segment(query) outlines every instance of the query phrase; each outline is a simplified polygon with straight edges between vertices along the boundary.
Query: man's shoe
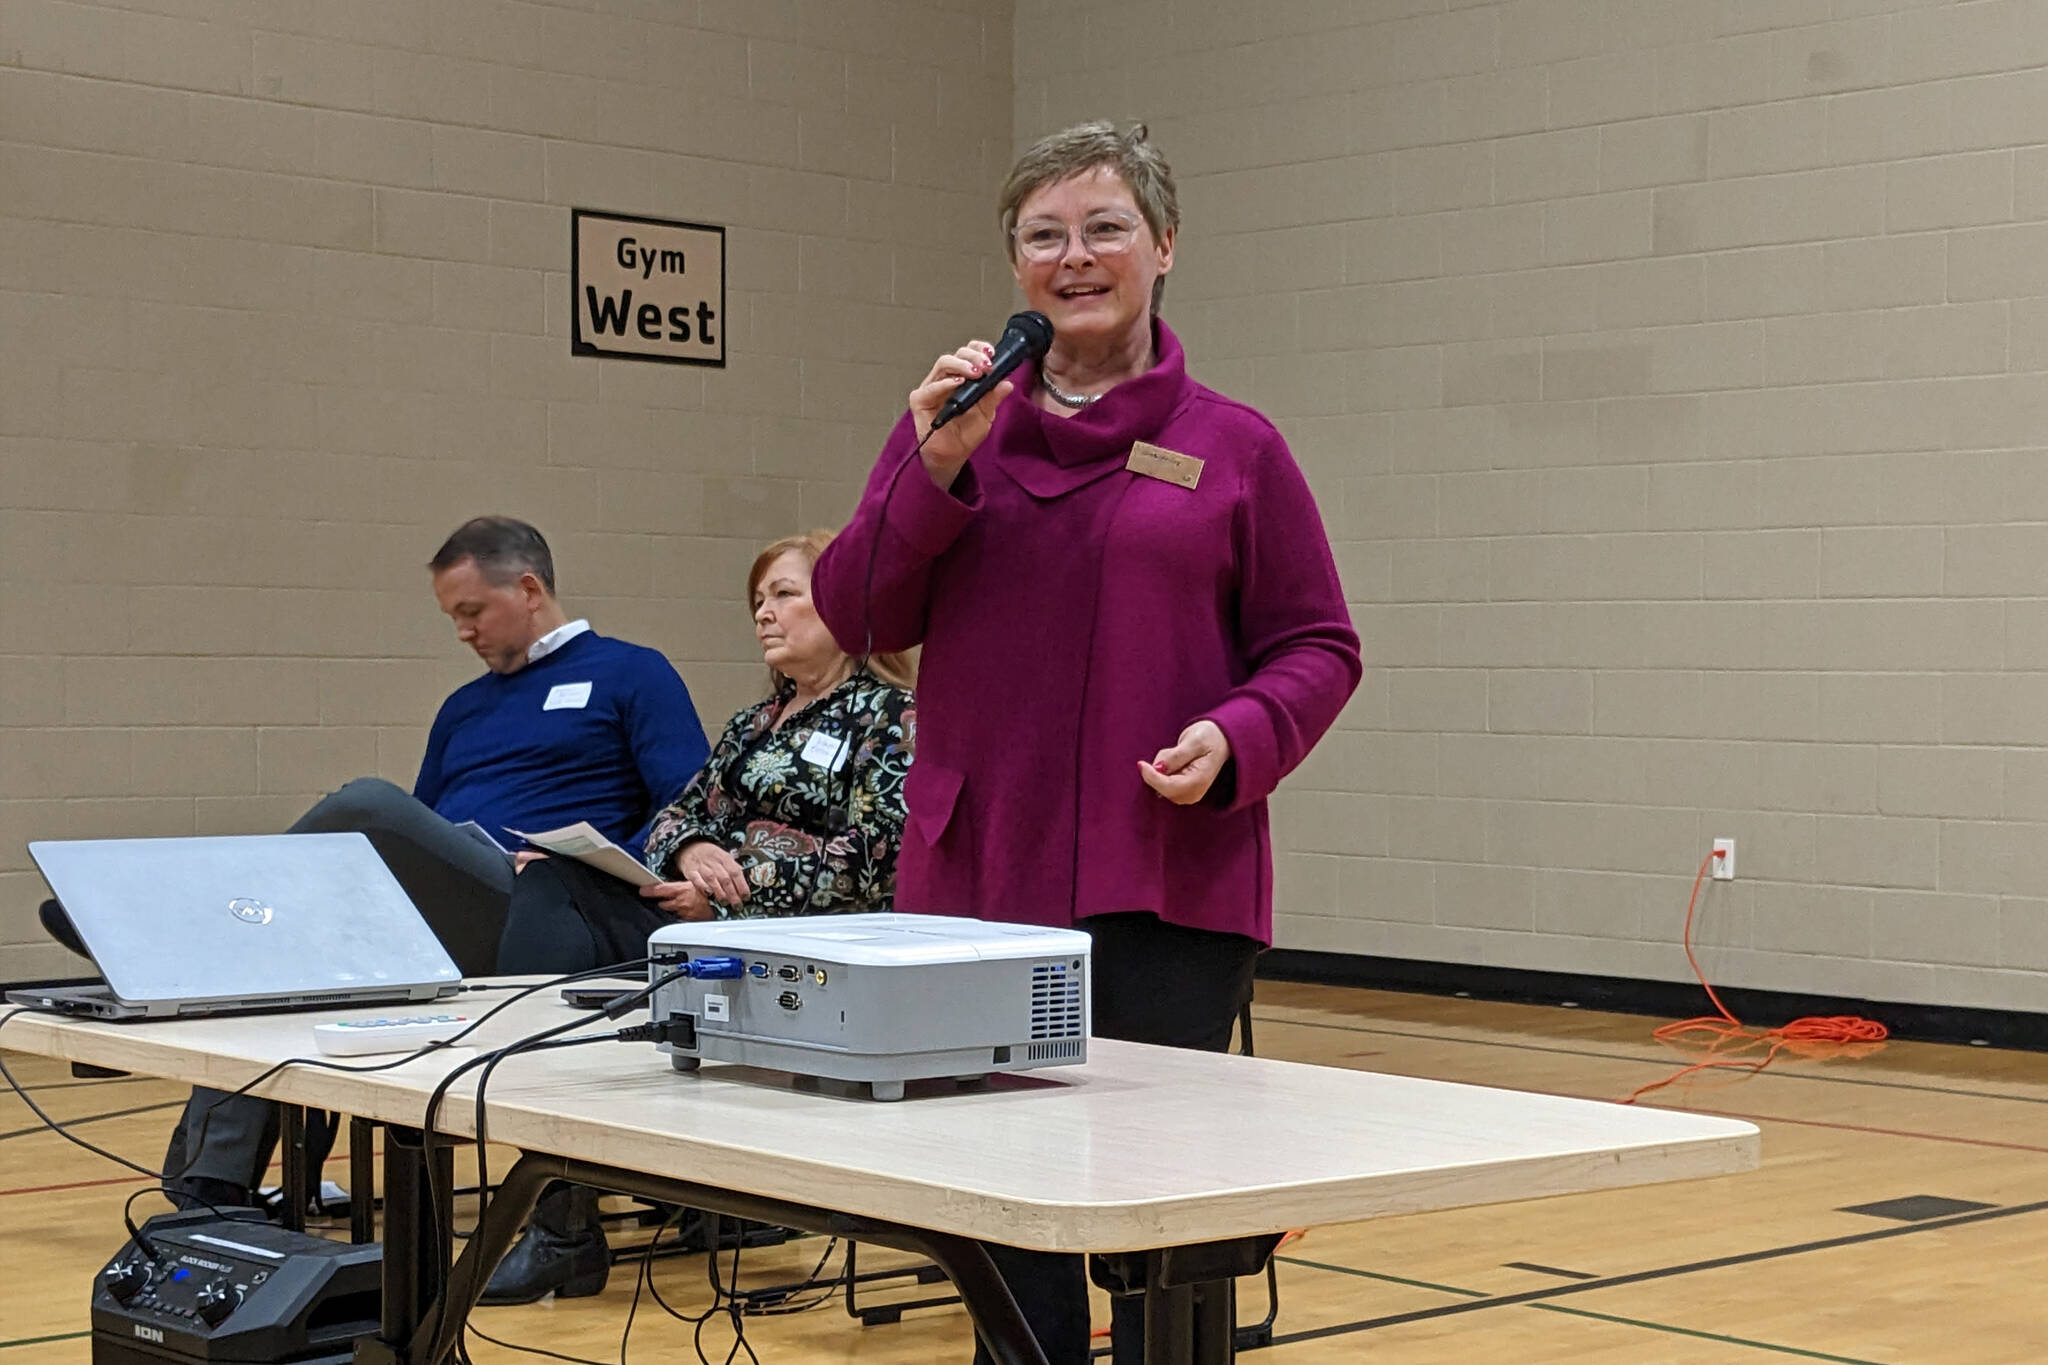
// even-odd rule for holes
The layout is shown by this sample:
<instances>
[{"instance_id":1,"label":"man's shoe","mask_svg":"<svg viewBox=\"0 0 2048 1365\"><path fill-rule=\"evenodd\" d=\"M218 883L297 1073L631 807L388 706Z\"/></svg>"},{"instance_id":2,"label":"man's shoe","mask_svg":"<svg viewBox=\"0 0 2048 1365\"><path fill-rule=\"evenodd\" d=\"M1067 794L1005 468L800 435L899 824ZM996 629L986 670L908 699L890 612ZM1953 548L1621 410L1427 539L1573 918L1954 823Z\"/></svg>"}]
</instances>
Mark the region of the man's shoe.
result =
<instances>
[{"instance_id":1,"label":"man's shoe","mask_svg":"<svg viewBox=\"0 0 2048 1365\"><path fill-rule=\"evenodd\" d=\"M606 1285L611 1261L610 1249L597 1215L597 1193L585 1186L557 1187L537 1202L533 1219L517 1244L508 1252L492 1275L478 1303L493 1306L533 1303L551 1294L564 1298L598 1295Z\"/></svg>"}]
</instances>

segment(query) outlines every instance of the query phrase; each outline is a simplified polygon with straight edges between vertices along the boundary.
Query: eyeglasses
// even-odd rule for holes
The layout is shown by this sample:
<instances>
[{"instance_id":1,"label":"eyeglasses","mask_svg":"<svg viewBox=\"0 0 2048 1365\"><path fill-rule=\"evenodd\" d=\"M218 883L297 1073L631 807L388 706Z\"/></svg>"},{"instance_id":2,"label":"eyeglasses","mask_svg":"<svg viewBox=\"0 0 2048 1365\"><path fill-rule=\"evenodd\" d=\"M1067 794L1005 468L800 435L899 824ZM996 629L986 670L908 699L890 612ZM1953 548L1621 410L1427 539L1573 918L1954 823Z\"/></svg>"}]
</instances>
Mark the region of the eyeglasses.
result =
<instances>
[{"instance_id":1,"label":"eyeglasses","mask_svg":"<svg viewBox=\"0 0 2048 1365\"><path fill-rule=\"evenodd\" d=\"M1080 227L1080 236L1085 250L1091 255L1104 256L1124 253L1132 247L1142 220L1129 212L1113 211L1090 215ZM1057 219L1029 219L1018 224L1013 233L1017 249L1024 258L1041 263L1060 260L1067 253L1072 232L1067 224Z\"/></svg>"}]
</instances>

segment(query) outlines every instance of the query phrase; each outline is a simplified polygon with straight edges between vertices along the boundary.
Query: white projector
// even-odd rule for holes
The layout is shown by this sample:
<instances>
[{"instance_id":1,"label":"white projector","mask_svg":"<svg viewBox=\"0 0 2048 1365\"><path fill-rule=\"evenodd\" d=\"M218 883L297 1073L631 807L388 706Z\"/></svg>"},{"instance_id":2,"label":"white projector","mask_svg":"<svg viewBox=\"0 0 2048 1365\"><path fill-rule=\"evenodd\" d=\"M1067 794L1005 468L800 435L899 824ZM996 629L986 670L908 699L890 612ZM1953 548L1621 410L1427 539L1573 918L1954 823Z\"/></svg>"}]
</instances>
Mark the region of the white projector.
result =
<instances>
[{"instance_id":1,"label":"white projector","mask_svg":"<svg viewBox=\"0 0 2048 1365\"><path fill-rule=\"evenodd\" d=\"M682 1023L681 1040L659 1044L677 1070L694 1072L705 1059L867 1084L875 1100L900 1100L907 1080L930 1078L980 1079L987 1074L1085 1062L1090 1026L1090 936L1080 931L907 913L868 913L681 923L659 929L649 939L652 980L684 967L689 974L659 989L650 1001L653 1020Z\"/></svg>"}]
</instances>

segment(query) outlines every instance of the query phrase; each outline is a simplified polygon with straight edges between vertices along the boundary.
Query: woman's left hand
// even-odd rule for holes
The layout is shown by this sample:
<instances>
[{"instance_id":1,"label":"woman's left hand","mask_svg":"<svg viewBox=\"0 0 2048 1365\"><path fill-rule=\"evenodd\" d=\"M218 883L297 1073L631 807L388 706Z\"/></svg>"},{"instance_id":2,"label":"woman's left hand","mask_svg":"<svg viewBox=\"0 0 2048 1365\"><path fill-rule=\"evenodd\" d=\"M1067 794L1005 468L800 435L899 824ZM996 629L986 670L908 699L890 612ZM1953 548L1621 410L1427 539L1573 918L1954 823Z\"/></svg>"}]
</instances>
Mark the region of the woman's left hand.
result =
<instances>
[{"instance_id":1,"label":"woman's left hand","mask_svg":"<svg viewBox=\"0 0 2048 1365\"><path fill-rule=\"evenodd\" d=\"M703 893L687 881L657 882L641 888L639 894L644 898L652 901L662 910L680 920L689 921L705 921L715 918L714 908Z\"/></svg>"},{"instance_id":2,"label":"woman's left hand","mask_svg":"<svg viewBox=\"0 0 2048 1365\"><path fill-rule=\"evenodd\" d=\"M1200 720L1186 727L1173 747L1160 750L1152 761L1139 763L1142 779L1156 792L1176 804L1186 805L1198 802L1207 794L1232 754L1228 739L1214 721Z\"/></svg>"}]
</instances>

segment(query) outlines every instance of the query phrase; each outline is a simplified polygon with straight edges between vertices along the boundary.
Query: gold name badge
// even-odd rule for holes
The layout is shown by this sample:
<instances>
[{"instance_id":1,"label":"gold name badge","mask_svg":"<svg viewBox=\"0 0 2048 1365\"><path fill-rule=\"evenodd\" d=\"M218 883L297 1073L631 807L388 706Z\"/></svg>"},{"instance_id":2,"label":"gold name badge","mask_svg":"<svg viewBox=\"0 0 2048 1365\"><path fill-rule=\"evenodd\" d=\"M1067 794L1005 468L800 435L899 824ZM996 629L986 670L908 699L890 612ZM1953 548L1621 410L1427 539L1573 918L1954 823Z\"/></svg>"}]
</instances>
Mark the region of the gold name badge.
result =
<instances>
[{"instance_id":1,"label":"gold name badge","mask_svg":"<svg viewBox=\"0 0 2048 1365\"><path fill-rule=\"evenodd\" d=\"M1177 485L1189 490L1196 490L1204 465L1204 460L1140 441L1133 445L1126 467L1129 471Z\"/></svg>"}]
</instances>

